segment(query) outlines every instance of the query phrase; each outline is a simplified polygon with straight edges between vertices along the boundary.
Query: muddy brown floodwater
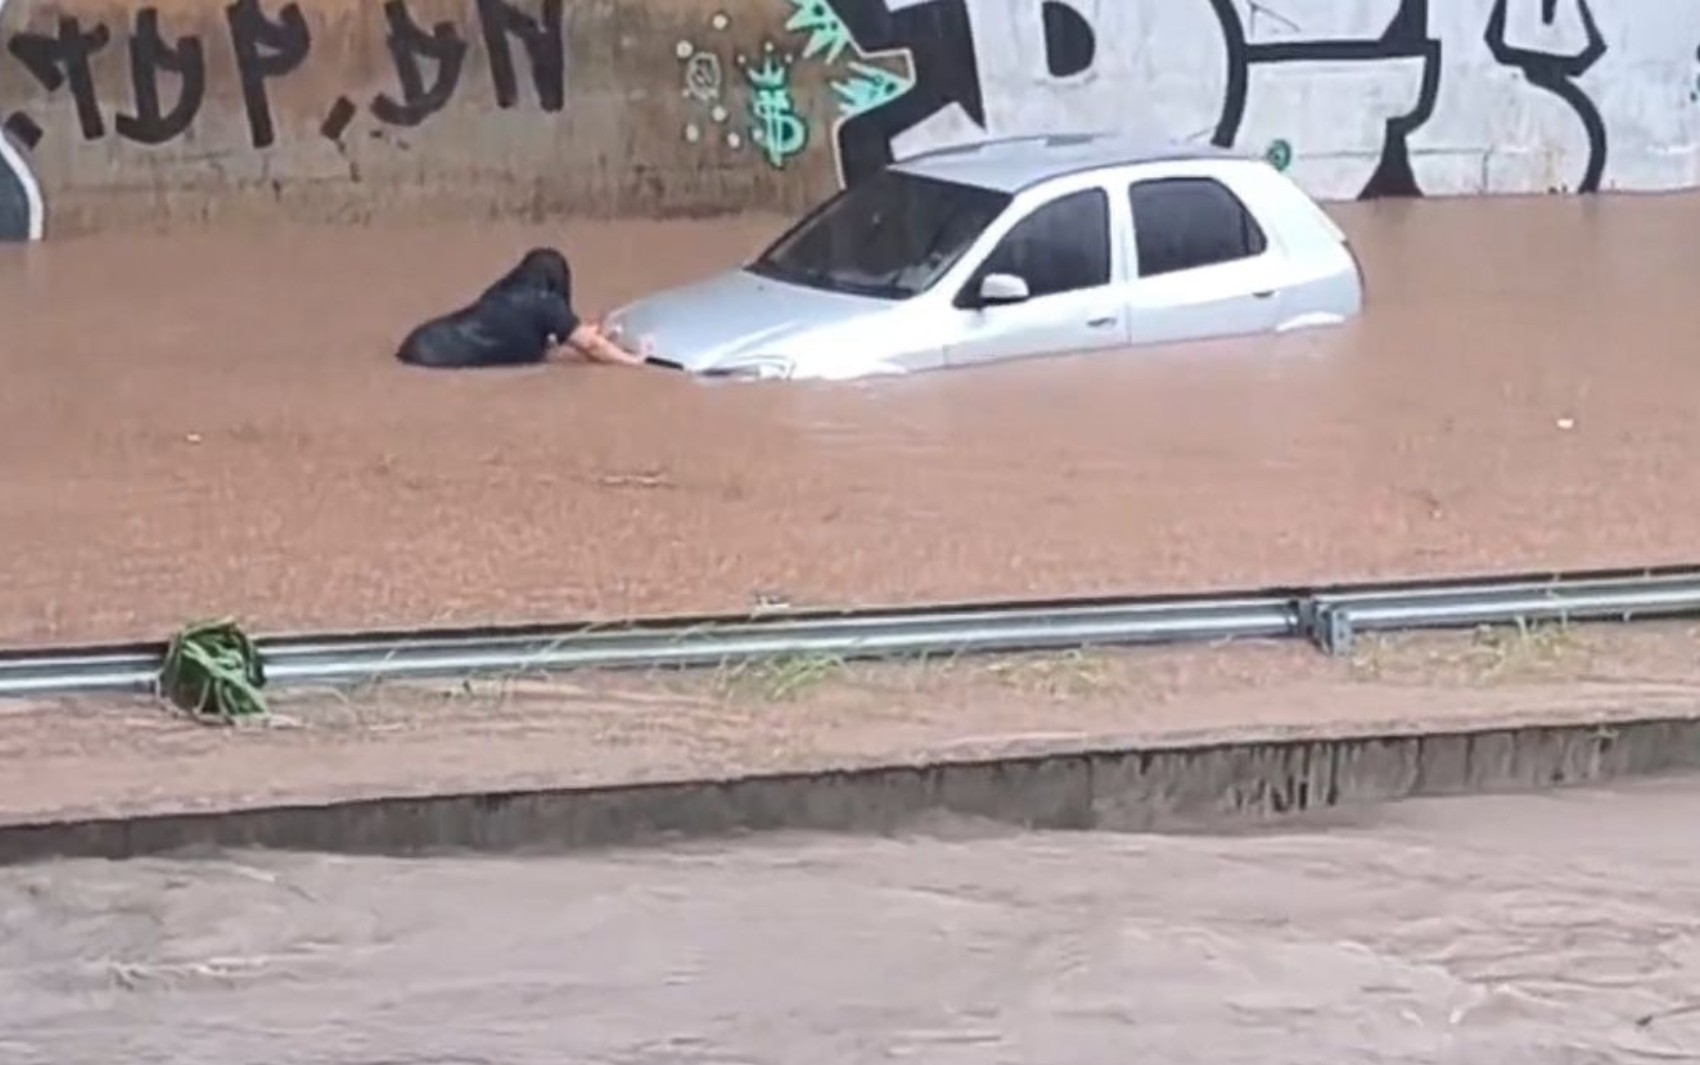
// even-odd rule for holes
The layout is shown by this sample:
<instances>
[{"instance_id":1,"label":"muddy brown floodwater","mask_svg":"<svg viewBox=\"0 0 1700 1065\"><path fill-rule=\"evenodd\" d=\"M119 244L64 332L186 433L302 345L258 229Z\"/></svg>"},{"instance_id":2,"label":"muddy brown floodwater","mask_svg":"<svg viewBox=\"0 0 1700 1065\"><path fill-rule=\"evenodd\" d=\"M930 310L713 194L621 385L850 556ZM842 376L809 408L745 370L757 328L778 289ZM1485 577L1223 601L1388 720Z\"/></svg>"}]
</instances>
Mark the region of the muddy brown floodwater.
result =
<instances>
[{"instance_id":1,"label":"muddy brown floodwater","mask_svg":"<svg viewBox=\"0 0 1700 1065\"><path fill-rule=\"evenodd\" d=\"M486 1065L858 1062L889 1061L1079 1065L1362 1062L1482 1065L1680 1061L1700 1057L1700 785L1688 779L1607 791L1412 803L1239 838L1006 833L957 823L897 840L800 837L577 857L389 860L250 853L215 861L75 862L0 870L0 1056L10 1065Z\"/></svg>"},{"instance_id":2,"label":"muddy brown floodwater","mask_svg":"<svg viewBox=\"0 0 1700 1065\"><path fill-rule=\"evenodd\" d=\"M1391 202L1334 207L1367 266L1370 311L1350 327L1278 338L1046 360L863 384L711 387L668 373L570 366L466 376L403 370L389 353L414 321L462 300L535 240L562 243L575 258L587 311L730 264L774 234L780 219L665 223L576 223L557 228L271 229L149 239L75 239L0 255L0 542L0 640L23 642L156 636L195 615L234 613L263 630L745 608L758 599L820 604L1178 589L1413 574L1690 561L1700 538L1700 420L1696 419L1700 195Z\"/></svg>"}]
</instances>

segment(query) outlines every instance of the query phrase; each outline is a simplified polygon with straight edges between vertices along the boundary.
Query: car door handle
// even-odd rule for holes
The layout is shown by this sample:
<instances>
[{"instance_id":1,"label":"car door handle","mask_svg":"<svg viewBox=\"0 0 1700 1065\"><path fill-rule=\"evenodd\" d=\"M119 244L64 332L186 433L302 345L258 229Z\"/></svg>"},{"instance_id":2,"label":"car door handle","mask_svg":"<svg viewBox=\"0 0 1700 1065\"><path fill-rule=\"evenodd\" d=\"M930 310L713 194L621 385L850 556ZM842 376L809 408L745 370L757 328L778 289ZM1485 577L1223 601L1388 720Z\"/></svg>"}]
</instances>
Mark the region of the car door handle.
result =
<instances>
[{"instance_id":1,"label":"car door handle","mask_svg":"<svg viewBox=\"0 0 1700 1065\"><path fill-rule=\"evenodd\" d=\"M1103 328L1114 324L1117 320L1114 315L1095 317L1088 320L1087 325L1091 328Z\"/></svg>"},{"instance_id":2,"label":"car door handle","mask_svg":"<svg viewBox=\"0 0 1700 1065\"><path fill-rule=\"evenodd\" d=\"M1271 297L1275 294L1275 290L1272 289L1268 290L1264 290L1253 292L1254 297L1258 299L1267 299Z\"/></svg>"}]
</instances>

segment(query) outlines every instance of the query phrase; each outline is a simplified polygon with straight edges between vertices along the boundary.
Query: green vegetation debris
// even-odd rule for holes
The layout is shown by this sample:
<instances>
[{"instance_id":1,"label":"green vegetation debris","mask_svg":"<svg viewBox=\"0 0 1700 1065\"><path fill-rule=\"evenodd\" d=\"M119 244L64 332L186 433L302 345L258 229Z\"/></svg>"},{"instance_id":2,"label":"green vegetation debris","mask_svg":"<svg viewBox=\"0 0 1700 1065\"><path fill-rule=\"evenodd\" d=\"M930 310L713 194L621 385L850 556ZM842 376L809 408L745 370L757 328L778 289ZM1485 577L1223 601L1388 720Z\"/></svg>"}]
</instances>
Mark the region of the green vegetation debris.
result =
<instances>
[{"instance_id":1,"label":"green vegetation debris","mask_svg":"<svg viewBox=\"0 0 1700 1065\"><path fill-rule=\"evenodd\" d=\"M170 641L156 685L157 694L200 722L229 724L267 717L269 710L262 690L266 682L262 658L255 644L232 619L198 622L181 629Z\"/></svg>"}]
</instances>

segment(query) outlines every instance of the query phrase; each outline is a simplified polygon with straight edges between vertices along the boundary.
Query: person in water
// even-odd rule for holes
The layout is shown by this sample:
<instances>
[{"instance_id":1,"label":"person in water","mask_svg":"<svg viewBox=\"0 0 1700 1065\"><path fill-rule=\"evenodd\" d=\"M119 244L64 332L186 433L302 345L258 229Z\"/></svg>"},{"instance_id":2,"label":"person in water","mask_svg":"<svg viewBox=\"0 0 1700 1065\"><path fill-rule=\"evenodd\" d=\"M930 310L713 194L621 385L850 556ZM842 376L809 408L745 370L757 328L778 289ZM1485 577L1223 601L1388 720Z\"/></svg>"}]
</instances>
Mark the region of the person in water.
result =
<instances>
[{"instance_id":1,"label":"person in water","mask_svg":"<svg viewBox=\"0 0 1700 1065\"><path fill-rule=\"evenodd\" d=\"M526 253L518 265L484 291L472 304L420 324L404 338L396 357L408 365L436 368L476 368L526 365L544 362L552 349L565 344L592 362L625 365L643 365L645 356L627 350L612 340L596 324L582 322L572 306L571 266L559 251L537 247Z\"/></svg>"}]
</instances>

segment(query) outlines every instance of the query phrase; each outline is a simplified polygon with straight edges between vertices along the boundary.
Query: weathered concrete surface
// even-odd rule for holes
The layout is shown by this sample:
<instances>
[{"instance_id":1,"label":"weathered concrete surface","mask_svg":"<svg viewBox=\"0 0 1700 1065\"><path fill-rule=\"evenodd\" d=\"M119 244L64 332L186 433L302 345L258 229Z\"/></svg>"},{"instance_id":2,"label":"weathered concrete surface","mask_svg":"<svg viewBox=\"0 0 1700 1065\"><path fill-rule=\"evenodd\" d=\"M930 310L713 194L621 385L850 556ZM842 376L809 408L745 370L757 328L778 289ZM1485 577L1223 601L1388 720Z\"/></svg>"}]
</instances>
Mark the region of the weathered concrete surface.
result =
<instances>
[{"instance_id":1,"label":"weathered concrete surface","mask_svg":"<svg viewBox=\"0 0 1700 1065\"><path fill-rule=\"evenodd\" d=\"M260 848L362 853L414 853L453 849L536 852L779 829L872 832L895 831L926 813L945 812L1040 828L1149 831L1228 826L1278 815L1414 797L1522 791L1700 769L1700 707L1691 718L1587 722L1523 729L1488 729L1399 736L1220 743L1197 747L1062 751L1034 757L601 788L532 790L349 801L316 806L272 807L0 826L0 863L63 857L124 858L198 848Z\"/></svg>"},{"instance_id":2,"label":"weathered concrete surface","mask_svg":"<svg viewBox=\"0 0 1700 1065\"><path fill-rule=\"evenodd\" d=\"M33 179L55 234L261 215L358 221L376 214L649 215L770 208L790 211L897 156L996 136L1131 125L1266 153L1322 197L1687 188L1700 179L1700 18L1692 5L1618 0L1289 1L1280 12L1235 0L1032 3L1027 0L931 0L890 11L882 0L761 0L738 6L703 0L625 0L601 5L539 0L415 0L350 5L342 0L247 0L231 9L213 0L171 0L141 5L103 0L0 0L0 112L12 149L0 155L0 238L26 236L41 219L23 190ZM90 35L86 71L52 50L64 16Z\"/></svg>"},{"instance_id":3,"label":"weathered concrete surface","mask_svg":"<svg viewBox=\"0 0 1700 1065\"><path fill-rule=\"evenodd\" d=\"M752 163L748 150L686 144L681 135L680 63L675 45L708 17L705 5L682 0L602 5L521 3L516 7L562 45L559 59L544 45L536 62L518 35L507 38L513 96L499 100L479 4L471 0L413 0L405 8L420 27L440 26L465 46L457 77L440 110L409 126L377 118L373 100L403 98L383 4L309 0L298 7L304 52L286 51L294 69L264 81L265 103L248 106L225 3L177 0L149 6L81 0L60 6L14 0L0 12L0 36L12 43L11 55L0 55L0 96L39 129L39 141L23 154L42 189L53 234L268 217L357 222L378 214L430 217L440 213L537 219L545 214L651 216L741 209L753 205L794 210L832 184L830 157L784 171ZM141 12L154 12L162 39L200 41L206 93L190 124L161 143L136 143L119 116L134 116L130 48ZM82 125L69 83L47 92L17 55L20 34L53 35L63 14L77 18L84 29L105 25L111 38L89 61L97 125ZM725 35L728 47L753 48L758 26L745 22ZM173 107L179 79L168 73L159 77L162 107ZM418 62L425 89L434 85L437 66L427 57ZM276 27L284 7L266 0L263 11Z\"/></svg>"},{"instance_id":4,"label":"weathered concrete surface","mask_svg":"<svg viewBox=\"0 0 1700 1065\"><path fill-rule=\"evenodd\" d=\"M1700 767L1700 687L1694 683L1692 628L1657 625L1638 634L1594 629L1503 640L1458 635L1372 641L1349 663L1283 645L961 662L949 667L872 667L800 680L795 664L758 677L677 679L577 678L565 683L514 682L456 695L419 688L290 699L281 706L298 727L250 732L197 728L136 704L20 705L0 715L0 861L63 854L121 856L203 845L406 852L439 848L554 849L773 828L885 831L935 810L1045 827L1160 829L1241 824L1281 815L1412 796L1532 789Z\"/></svg>"}]
</instances>

